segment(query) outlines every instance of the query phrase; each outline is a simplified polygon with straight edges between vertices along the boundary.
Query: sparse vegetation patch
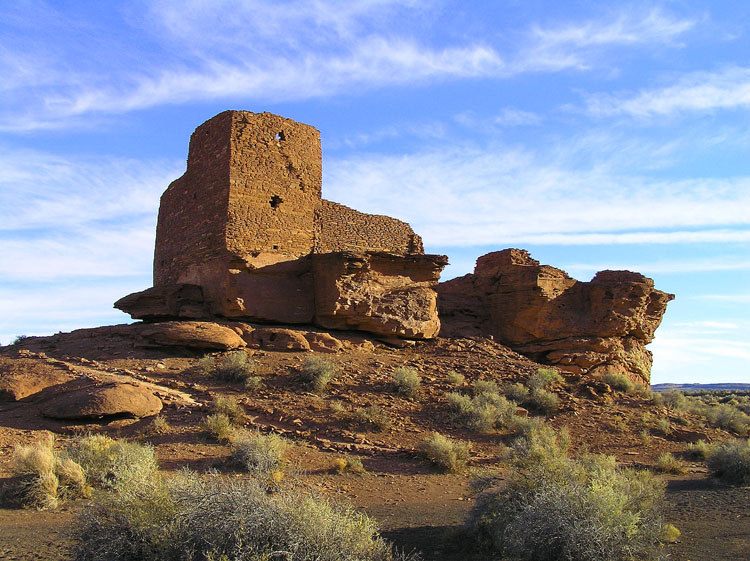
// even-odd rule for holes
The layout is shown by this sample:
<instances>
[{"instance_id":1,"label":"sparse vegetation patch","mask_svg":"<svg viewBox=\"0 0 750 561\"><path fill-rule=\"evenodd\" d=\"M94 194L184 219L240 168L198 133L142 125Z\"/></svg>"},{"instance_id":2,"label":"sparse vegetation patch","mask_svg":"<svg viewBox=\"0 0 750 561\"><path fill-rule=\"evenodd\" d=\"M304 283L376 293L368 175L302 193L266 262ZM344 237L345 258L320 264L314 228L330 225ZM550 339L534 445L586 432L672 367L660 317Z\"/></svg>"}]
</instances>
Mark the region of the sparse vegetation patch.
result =
<instances>
[{"instance_id":1,"label":"sparse vegetation patch","mask_svg":"<svg viewBox=\"0 0 750 561\"><path fill-rule=\"evenodd\" d=\"M338 368L328 360L315 356L307 358L303 364L300 374L303 382L306 386L316 393L321 393L325 392L329 383L338 373Z\"/></svg>"},{"instance_id":2,"label":"sparse vegetation patch","mask_svg":"<svg viewBox=\"0 0 750 561\"><path fill-rule=\"evenodd\" d=\"M449 472L457 472L464 468L469 456L470 445L465 442L451 439L434 431L431 436L422 441L419 447L420 452L428 459L442 469Z\"/></svg>"},{"instance_id":3,"label":"sparse vegetation patch","mask_svg":"<svg viewBox=\"0 0 750 561\"><path fill-rule=\"evenodd\" d=\"M708 465L715 475L728 482L737 485L746 486L750 485L750 439L733 439L719 447L708 456Z\"/></svg>"},{"instance_id":4,"label":"sparse vegetation patch","mask_svg":"<svg viewBox=\"0 0 750 561\"><path fill-rule=\"evenodd\" d=\"M401 395L408 398L413 399L419 396L421 384L421 379L416 369L409 367L398 367L394 369L393 378L396 392Z\"/></svg>"}]
</instances>

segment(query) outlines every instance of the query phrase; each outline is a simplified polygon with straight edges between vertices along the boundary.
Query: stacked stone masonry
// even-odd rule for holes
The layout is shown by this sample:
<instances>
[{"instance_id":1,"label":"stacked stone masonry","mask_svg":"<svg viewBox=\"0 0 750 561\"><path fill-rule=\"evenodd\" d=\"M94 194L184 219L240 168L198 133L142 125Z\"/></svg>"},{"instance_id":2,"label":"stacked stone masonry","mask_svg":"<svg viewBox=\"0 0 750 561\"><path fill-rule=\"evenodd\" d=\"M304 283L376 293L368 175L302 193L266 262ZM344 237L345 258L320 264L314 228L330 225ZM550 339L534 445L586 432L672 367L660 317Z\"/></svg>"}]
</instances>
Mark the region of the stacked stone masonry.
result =
<instances>
[{"instance_id":1,"label":"stacked stone masonry","mask_svg":"<svg viewBox=\"0 0 750 561\"><path fill-rule=\"evenodd\" d=\"M387 335L420 338L434 337L439 330L435 288L447 259L443 256L425 256L421 238L404 222L385 216L365 214L321 198L322 183L320 133L314 128L273 114L227 110L199 126L191 137L186 173L170 185L161 198L154 264L154 288L121 299L115 305L139 319L221 317L283 323L325 323ZM369 278L364 288L340 296L341 285L313 264L315 255L337 254L330 263L349 278ZM394 269L394 279L385 279L382 270ZM324 309L318 309L317 301L325 302Z\"/></svg>"}]
</instances>

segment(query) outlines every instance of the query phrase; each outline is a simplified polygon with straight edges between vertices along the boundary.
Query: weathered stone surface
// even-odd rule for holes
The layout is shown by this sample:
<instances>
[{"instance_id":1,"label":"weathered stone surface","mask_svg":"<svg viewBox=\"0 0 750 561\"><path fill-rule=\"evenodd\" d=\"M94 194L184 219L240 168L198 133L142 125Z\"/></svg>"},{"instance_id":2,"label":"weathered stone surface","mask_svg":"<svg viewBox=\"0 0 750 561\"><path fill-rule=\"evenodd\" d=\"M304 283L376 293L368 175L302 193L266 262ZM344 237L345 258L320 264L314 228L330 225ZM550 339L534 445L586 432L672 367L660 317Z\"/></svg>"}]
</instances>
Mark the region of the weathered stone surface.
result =
<instances>
[{"instance_id":1,"label":"weathered stone surface","mask_svg":"<svg viewBox=\"0 0 750 561\"><path fill-rule=\"evenodd\" d=\"M254 330L251 335L253 342L265 350L274 351L310 351L310 345L303 334L294 330L279 328L260 328Z\"/></svg>"},{"instance_id":2,"label":"weathered stone surface","mask_svg":"<svg viewBox=\"0 0 750 561\"><path fill-rule=\"evenodd\" d=\"M128 313L135 319L158 320L182 318L195 319L200 319L208 317L208 312L204 301L201 286L186 284L169 284L151 288L126 296L115 302L114 307Z\"/></svg>"},{"instance_id":3,"label":"weathered stone surface","mask_svg":"<svg viewBox=\"0 0 750 561\"><path fill-rule=\"evenodd\" d=\"M354 329L387 336L395 335L413 339L426 339L436 336L440 328L440 321L437 314L437 295L435 290L441 269L447 264L447 257L424 255L400 256L376 252L356 253L340 252L312 256L315 281L316 324L332 329Z\"/></svg>"},{"instance_id":4,"label":"weathered stone surface","mask_svg":"<svg viewBox=\"0 0 750 561\"><path fill-rule=\"evenodd\" d=\"M44 365L40 366L39 361L23 358L18 358L12 361L1 361L0 366L0 401L17 401L38 393L46 388L73 380L75 376L60 368Z\"/></svg>"},{"instance_id":5,"label":"weathered stone surface","mask_svg":"<svg viewBox=\"0 0 750 561\"><path fill-rule=\"evenodd\" d=\"M650 380L651 354L644 346L652 341L669 301L675 296L655 289L652 280L631 271L601 271L589 282L578 282L561 270L540 264L524 250L508 249L479 257L474 273L443 283L439 287L439 306L443 326L441 336L489 336L536 361L561 367L573 372L602 376L609 372L623 373L635 380L646 382Z\"/></svg>"},{"instance_id":6,"label":"weathered stone surface","mask_svg":"<svg viewBox=\"0 0 750 561\"><path fill-rule=\"evenodd\" d=\"M151 324L145 324L136 330L148 343L164 346L177 346L202 349L209 349L228 350L246 346L245 341L233 329L211 322L176 321Z\"/></svg>"},{"instance_id":7,"label":"weathered stone surface","mask_svg":"<svg viewBox=\"0 0 750 561\"><path fill-rule=\"evenodd\" d=\"M319 352L327 352L336 353L344 348L343 342L327 333L313 332L307 332L303 335L308 342L311 350Z\"/></svg>"},{"instance_id":8,"label":"weathered stone surface","mask_svg":"<svg viewBox=\"0 0 750 561\"><path fill-rule=\"evenodd\" d=\"M225 111L199 126L191 136L186 173L172 183L161 197L154 263L154 288L121 299L114 305L138 319L154 320L180 318L199 319L214 317L287 324L309 324L332 314L330 310L321 310L314 298L320 284L312 257L321 254L376 251L406 259L396 268L400 278L378 284L398 285L401 293L414 292L391 305L379 295L365 290L348 291L346 309L362 308L354 314L381 319L358 322L325 322L382 334L422 338L431 337L438 331L421 316L434 317L435 288L419 281L411 287L409 278L423 274L420 270L403 274L403 266L416 262L408 258L423 255L423 243L408 224L390 217L365 214L321 198L321 137L315 128L269 113L257 114L244 111ZM418 314L414 307L424 303L429 309ZM396 317L402 310L407 314L402 321Z\"/></svg>"},{"instance_id":9,"label":"weathered stone surface","mask_svg":"<svg viewBox=\"0 0 750 561\"><path fill-rule=\"evenodd\" d=\"M106 417L117 416L145 417L157 414L162 408L162 401L148 389L141 386L122 383L80 389L54 396L43 409L43 414L48 417L59 419L97 419Z\"/></svg>"}]
</instances>

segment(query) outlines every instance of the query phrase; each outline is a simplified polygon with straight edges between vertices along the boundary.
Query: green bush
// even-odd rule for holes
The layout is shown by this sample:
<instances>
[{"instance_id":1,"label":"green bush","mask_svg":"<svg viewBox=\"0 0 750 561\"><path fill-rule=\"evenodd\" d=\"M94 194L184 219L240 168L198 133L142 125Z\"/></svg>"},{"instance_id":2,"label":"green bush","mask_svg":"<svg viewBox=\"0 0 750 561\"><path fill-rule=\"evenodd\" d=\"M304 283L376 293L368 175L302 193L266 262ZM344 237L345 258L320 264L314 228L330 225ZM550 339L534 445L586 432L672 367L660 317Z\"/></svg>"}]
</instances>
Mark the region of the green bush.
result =
<instances>
[{"instance_id":1,"label":"green bush","mask_svg":"<svg viewBox=\"0 0 750 561\"><path fill-rule=\"evenodd\" d=\"M470 396L455 392L450 392L446 394L447 401L455 417L463 424L469 428L484 433L497 429L502 429L511 426L516 416L516 405L499 394L499 389L494 382L487 383L477 382L472 389L474 395Z\"/></svg>"},{"instance_id":2,"label":"green bush","mask_svg":"<svg viewBox=\"0 0 750 561\"><path fill-rule=\"evenodd\" d=\"M541 424L516 441L510 474L505 486L487 492L481 496L469 517L468 526L479 545L497 556L530 561L630 561L637 559L653 559L656 555L662 528L659 512L664 494L664 484L648 472L616 468L613 457L585 456L575 459L567 458L568 440Z\"/></svg>"},{"instance_id":3,"label":"green bush","mask_svg":"<svg viewBox=\"0 0 750 561\"><path fill-rule=\"evenodd\" d=\"M414 398L418 397L420 392L421 380L416 369L409 367L397 367L392 374L396 392L408 398Z\"/></svg>"},{"instance_id":4,"label":"green bush","mask_svg":"<svg viewBox=\"0 0 750 561\"><path fill-rule=\"evenodd\" d=\"M674 410L682 410L686 408L687 404L687 399L683 393L678 390L673 389L661 393L662 400L664 405L668 408Z\"/></svg>"},{"instance_id":5,"label":"green bush","mask_svg":"<svg viewBox=\"0 0 750 561\"><path fill-rule=\"evenodd\" d=\"M302 380L306 386L316 393L324 393L329 383L338 373L338 368L331 362L321 357L313 356L306 359L301 370L301 376Z\"/></svg>"},{"instance_id":6,"label":"green bush","mask_svg":"<svg viewBox=\"0 0 750 561\"><path fill-rule=\"evenodd\" d=\"M128 560L151 561L269 561L277 559L300 561L340 561L343 554L349 561L392 561L406 558L393 552L389 544L379 537L374 523L365 515L295 491L269 494L256 478L238 480L212 476L202 481L196 474L182 472L179 476L122 492L103 496L79 515L75 532L78 542L76 557L78 561Z\"/></svg>"},{"instance_id":7,"label":"green bush","mask_svg":"<svg viewBox=\"0 0 750 561\"><path fill-rule=\"evenodd\" d=\"M530 406L545 414L550 414L556 411L559 406L559 397L554 393L541 388L535 388L530 393L530 395L526 403Z\"/></svg>"},{"instance_id":8,"label":"green bush","mask_svg":"<svg viewBox=\"0 0 750 561\"><path fill-rule=\"evenodd\" d=\"M685 472L686 468L685 464L671 453L666 452L658 455L656 462L656 469L662 473L681 474Z\"/></svg>"},{"instance_id":9,"label":"green bush","mask_svg":"<svg viewBox=\"0 0 750 561\"><path fill-rule=\"evenodd\" d=\"M453 440L434 431L431 436L426 438L420 443L419 450L425 457L445 471L454 472L458 472L464 467L469 456L470 445L465 442L457 440Z\"/></svg>"},{"instance_id":10,"label":"green bush","mask_svg":"<svg viewBox=\"0 0 750 561\"><path fill-rule=\"evenodd\" d=\"M557 383L562 382L562 376L555 369L545 368L539 368L536 372L530 376L527 382L528 388L532 390L546 389Z\"/></svg>"},{"instance_id":11,"label":"green bush","mask_svg":"<svg viewBox=\"0 0 750 561\"><path fill-rule=\"evenodd\" d=\"M607 384L613 389L627 393L632 393L634 390L634 384L626 375L610 372L603 377L602 381Z\"/></svg>"},{"instance_id":12,"label":"green bush","mask_svg":"<svg viewBox=\"0 0 750 561\"><path fill-rule=\"evenodd\" d=\"M750 485L750 439L733 439L718 448L709 455L708 460L708 465L715 475L728 482L737 485L746 486Z\"/></svg>"},{"instance_id":13,"label":"green bush","mask_svg":"<svg viewBox=\"0 0 750 561\"><path fill-rule=\"evenodd\" d=\"M504 393L507 398L519 404L523 404L529 399L530 395L529 389L521 383L515 383L504 387Z\"/></svg>"},{"instance_id":14,"label":"green bush","mask_svg":"<svg viewBox=\"0 0 750 561\"><path fill-rule=\"evenodd\" d=\"M288 440L273 433L267 435L257 432L244 432L233 439L233 459L248 471L263 474L267 474L276 469L280 466L284 455L290 445Z\"/></svg>"}]
</instances>

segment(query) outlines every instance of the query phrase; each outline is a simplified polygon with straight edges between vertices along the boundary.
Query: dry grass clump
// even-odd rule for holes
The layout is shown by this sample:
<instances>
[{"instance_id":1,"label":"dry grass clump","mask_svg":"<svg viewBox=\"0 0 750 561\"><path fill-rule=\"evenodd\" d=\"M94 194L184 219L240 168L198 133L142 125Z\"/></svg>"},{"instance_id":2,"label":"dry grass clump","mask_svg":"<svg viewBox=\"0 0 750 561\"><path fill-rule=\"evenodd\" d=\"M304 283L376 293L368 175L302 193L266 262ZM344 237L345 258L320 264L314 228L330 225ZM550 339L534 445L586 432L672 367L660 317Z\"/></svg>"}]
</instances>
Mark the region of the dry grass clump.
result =
<instances>
[{"instance_id":1,"label":"dry grass clump","mask_svg":"<svg viewBox=\"0 0 750 561\"><path fill-rule=\"evenodd\" d=\"M449 384L455 387L459 387L465 385L465 376L461 374L454 371L449 371L446 375L447 380Z\"/></svg>"},{"instance_id":2,"label":"dry grass clump","mask_svg":"<svg viewBox=\"0 0 750 561\"><path fill-rule=\"evenodd\" d=\"M58 457L53 449L54 441L53 435L49 434L45 439L28 446L17 446L14 450L14 462L13 469L15 480L3 493L2 502L12 506L19 506L41 510L45 510L57 508L60 483L56 470Z\"/></svg>"},{"instance_id":3,"label":"dry grass clump","mask_svg":"<svg viewBox=\"0 0 750 561\"><path fill-rule=\"evenodd\" d=\"M627 393L633 393L634 389L634 384L626 375L610 372L603 377L602 381L607 384L613 389Z\"/></svg>"},{"instance_id":4,"label":"dry grass clump","mask_svg":"<svg viewBox=\"0 0 750 561\"><path fill-rule=\"evenodd\" d=\"M685 464L671 453L666 452L658 455L655 468L662 473L681 474L686 472L686 468Z\"/></svg>"},{"instance_id":5,"label":"dry grass clump","mask_svg":"<svg viewBox=\"0 0 750 561\"><path fill-rule=\"evenodd\" d=\"M750 439L733 439L719 447L708 456L708 465L715 475L728 482L736 485L745 486L750 485Z\"/></svg>"},{"instance_id":6,"label":"dry grass clump","mask_svg":"<svg viewBox=\"0 0 750 561\"><path fill-rule=\"evenodd\" d=\"M328 360L321 357L311 356L306 359L302 366L300 375L304 384L315 393L324 393L330 381L338 375L338 368Z\"/></svg>"},{"instance_id":7,"label":"dry grass clump","mask_svg":"<svg viewBox=\"0 0 750 561\"><path fill-rule=\"evenodd\" d=\"M241 425L246 419L245 411L241 404L238 402L236 398L229 396L217 396L213 402L212 407L212 411L216 414L222 414L227 416L232 424L237 425Z\"/></svg>"},{"instance_id":8,"label":"dry grass clump","mask_svg":"<svg viewBox=\"0 0 750 561\"><path fill-rule=\"evenodd\" d=\"M459 472L465 466L469 456L470 444L459 440L453 440L434 431L431 436L426 438L420 443L419 450L425 457L445 471L452 472Z\"/></svg>"},{"instance_id":9,"label":"dry grass clump","mask_svg":"<svg viewBox=\"0 0 750 561\"><path fill-rule=\"evenodd\" d=\"M244 432L233 439L233 452L232 457L234 461L252 473L268 474L278 469L281 465L285 453L290 447L289 441L281 436L272 433L267 435L257 432Z\"/></svg>"},{"instance_id":10,"label":"dry grass clump","mask_svg":"<svg viewBox=\"0 0 750 561\"><path fill-rule=\"evenodd\" d=\"M376 431L383 431L391 427L392 422L390 416L379 407L375 405L355 409L353 413L354 420L361 425L363 425Z\"/></svg>"},{"instance_id":11,"label":"dry grass clump","mask_svg":"<svg viewBox=\"0 0 750 561\"><path fill-rule=\"evenodd\" d=\"M338 507L323 499L314 499L296 490L268 493L265 486L255 478L239 480L214 476L203 479L192 473L184 472L176 477L120 493L106 495L79 515L76 531L79 545L76 554L77 561L126 560L152 561L175 560L257 561L277 559L292 559L296 561L339 561L343 554L349 561L406 561L405 557L392 551L391 546L378 535L376 526L367 516L349 509Z\"/></svg>"},{"instance_id":12,"label":"dry grass clump","mask_svg":"<svg viewBox=\"0 0 750 561\"><path fill-rule=\"evenodd\" d=\"M115 440L104 435L96 434L82 437L66 451L70 458L81 466L88 482L92 485L98 487L119 490L124 487L137 486L154 478L158 471L158 465L155 458L155 452L153 446L131 442L121 439Z\"/></svg>"},{"instance_id":13,"label":"dry grass clump","mask_svg":"<svg viewBox=\"0 0 750 561\"><path fill-rule=\"evenodd\" d=\"M236 350L226 354L218 361L213 357L209 356L205 357L199 361L199 368L204 372L222 380L230 382L244 382L249 378L255 374L256 366L255 362L250 359L246 351Z\"/></svg>"},{"instance_id":14,"label":"dry grass clump","mask_svg":"<svg viewBox=\"0 0 750 561\"><path fill-rule=\"evenodd\" d=\"M204 418L201 424L202 428L214 438L220 442L227 442L231 441L235 434L236 428L226 414L220 413L214 413Z\"/></svg>"},{"instance_id":15,"label":"dry grass clump","mask_svg":"<svg viewBox=\"0 0 750 561\"><path fill-rule=\"evenodd\" d=\"M523 404L528 400L530 396L530 392L527 387L520 383L513 383L515 384L508 385L503 388L503 392L507 398L519 404Z\"/></svg>"},{"instance_id":16,"label":"dry grass clump","mask_svg":"<svg viewBox=\"0 0 750 561\"><path fill-rule=\"evenodd\" d=\"M629 561L636 559L655 559L663 526L659 513L664 494L664 483L646 471L618 469L612 457L588 455L577 458L568 458L569 440L543 424L531 429L515 443L510 476L505 485L487 492L480 497L468 520L468 527L479 545L489 551L493 557L533 561Z\"/></svg>"},{"instance_id":17,"label":"dry grass clump","mask_svg":"<svg viewBox=\"0 0 750 561\"><path fill-rule=\"evenodd\" d=\"M262 377L258 376L250 376L244 380L244 385L245 389L251 393L255 393L263 389L265 385Z\"/></svg>"},{"instance_id":18,"label":"dry grass clump","mask_svg":"<svg viewBox=\"0 0 750 561\"><path fill-rule=\"evenodd\" d=\"M421 380L417 371L417 370L411 367L398 367L394 369L393 378L396 393L408 398L413 399L418 397L420 392Z\"/></svg>"},{"instance_id":19,"label":"dry grass clump","mask_svg":"<svg viewBox=\"0 0 750 561\"><path fill-rule=\"evenodd\" d=\"M353 473L359 475L366 473L366 470L363 465L361 460L358 458L335 458L332 464L333 468L338 474L342 475L346 473Z\"/></svg>"},{"instance_id":20,"label":"dry grass clump","mask_svg":"<svg viewBox=\"0 0 750 561\"><path fill-rule=\"evenodd\" d=\"M701 439L694 443L689 443L686 448L686 452L690 458L700 460L707 460L710 455L718 448L715 444L710 444Z\"/></svg>"},{"instance_id":21,"label":"dry grass clump","mask_svg":"<svg viewBox=\"0 0 750 561\"><path fill-rule=\"evenodd\" d=\"M535 373L530 376L527 382L527 385L530 390L542 389L546 389L558 383L562 382L563 379L557 370L549 368L539 368Z\"/></svg>"}]
</instances>

